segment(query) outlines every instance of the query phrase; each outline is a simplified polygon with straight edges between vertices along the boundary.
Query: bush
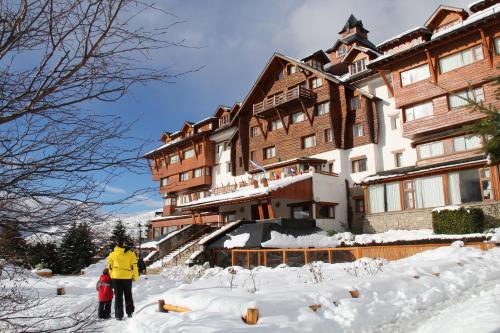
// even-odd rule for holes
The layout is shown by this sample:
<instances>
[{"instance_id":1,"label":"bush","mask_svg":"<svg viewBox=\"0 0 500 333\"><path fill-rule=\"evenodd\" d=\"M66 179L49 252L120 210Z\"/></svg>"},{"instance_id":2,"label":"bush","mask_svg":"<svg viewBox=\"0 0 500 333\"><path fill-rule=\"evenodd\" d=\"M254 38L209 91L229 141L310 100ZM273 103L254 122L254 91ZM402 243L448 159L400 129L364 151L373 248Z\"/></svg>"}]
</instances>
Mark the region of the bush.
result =
<instances>
[{"instance_id":1,"label":"bush","mask_svg":"<svg viewBox=\"0 0 500 333\"><path fill-rule=\"evenodd\" d=\"M458 234L479 233L484 231L484 214L481 208L461 208L456 210L448 210L446 209L432 212L434 234Z\"/></svg>"}]
</instances>

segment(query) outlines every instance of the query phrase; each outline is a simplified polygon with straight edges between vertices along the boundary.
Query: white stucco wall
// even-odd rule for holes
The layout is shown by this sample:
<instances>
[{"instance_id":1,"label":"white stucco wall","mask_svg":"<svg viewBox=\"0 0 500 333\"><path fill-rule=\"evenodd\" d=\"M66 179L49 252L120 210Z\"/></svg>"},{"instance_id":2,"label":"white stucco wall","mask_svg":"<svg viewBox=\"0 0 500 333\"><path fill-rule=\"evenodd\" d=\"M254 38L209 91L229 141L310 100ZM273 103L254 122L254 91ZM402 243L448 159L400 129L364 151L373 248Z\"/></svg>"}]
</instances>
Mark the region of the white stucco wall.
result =
<instances>
[{"instance_id":1,"label":"white stucco wall","mask_svg":"<svg viewBox=\"0 0 500 333\"><path fill-rule=\"evenodd\" d=\"M313 200L316 202L322 202L337 203L335 210L335 219L316 219L316 226L324 230L344 231L348 224L347 217L347 198L345 180L343 176L336 177L315 173L313 176ZM314 206L313 211L313 217L315 217L316 210Z\"/></svg>"}]
</instances>

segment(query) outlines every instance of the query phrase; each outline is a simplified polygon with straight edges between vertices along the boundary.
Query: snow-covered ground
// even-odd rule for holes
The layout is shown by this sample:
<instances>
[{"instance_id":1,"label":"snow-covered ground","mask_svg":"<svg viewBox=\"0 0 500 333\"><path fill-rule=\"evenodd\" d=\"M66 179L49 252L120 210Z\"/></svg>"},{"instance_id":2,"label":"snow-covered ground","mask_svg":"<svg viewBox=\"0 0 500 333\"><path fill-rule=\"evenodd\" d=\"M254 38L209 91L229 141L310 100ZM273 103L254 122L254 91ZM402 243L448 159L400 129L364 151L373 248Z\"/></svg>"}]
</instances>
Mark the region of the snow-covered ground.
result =
<instances>
[{"instance_id":1,"label":"snow-covered ground","mask_svg":"<svg viewBox=\"0 0 500 333\"><path fill-rule=\"evenodd\" d=\"M195 267L191 268L181 267L167 270L160 275L142 276L133 289L136 306L134 317L120 322L114 320L104 321L102 331L107 332L271 332L492 332L500 330L500 318L498 311L500 300L500 248L487 251L459 246L450 246L424 252L409 258L391 262L379 260L363 259L354 263L332 264L317 263L312 266L266 268L261 266L250 271L236 266L236 274L230 274L228 269ZM83 276L58 276L51 278L30 277L29 285L50 300L48 304L69 311L79 311L90 305L94 308L97 304L95 282L105 263L101 262L88 268ZM174 305L190 308L194 311L186 313L158 313L157 302L160 298ZM247 307L257 307L260 311L260 321L254 326L245 325L241 317ZM66 295L53 297L57 286L66 287ZM357 290L360 298L352 298L348 290ZM322 305L315 313L308 307L314 304Z\"/></svg>"}]
</instances>

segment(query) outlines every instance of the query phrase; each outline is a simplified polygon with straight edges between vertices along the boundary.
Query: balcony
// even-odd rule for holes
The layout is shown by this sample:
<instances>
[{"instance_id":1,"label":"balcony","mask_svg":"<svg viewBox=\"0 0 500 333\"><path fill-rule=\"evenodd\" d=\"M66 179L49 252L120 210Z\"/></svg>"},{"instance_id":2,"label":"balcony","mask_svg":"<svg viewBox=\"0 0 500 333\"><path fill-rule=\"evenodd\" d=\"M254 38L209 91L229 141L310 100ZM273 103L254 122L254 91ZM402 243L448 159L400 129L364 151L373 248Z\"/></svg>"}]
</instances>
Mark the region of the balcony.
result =
<instances>
[{"instance_id":1,"label":"balcony","mask_svg":"<svg viewBox=\"0 0 500 333\"><path fill-rule=\"evenodd\" d=\"M160 187L160 193L164 194L169 193L205 186L210 187L212 183L212 177L207 175L202 176L194 178L189 178L189 179L185 181L181 181L177 179L173 178L171 182L168 185ZM191 173L190 176L191 177Z\"/></svg>"},{"instance_id":2,"label":"balcony","mask_svg":"<svg viewBox=\"0 0 500 333\"><path fill-rule=\"evenodd\" d=\"M261 102L253 104L253 112L254 116L264 116L267 111L273 110L279 106L282 106L290 102L303 100L306 101L316 101L316 94L314 91L305 88L301 86L297 86L284 92L280 94L276 94L270 98L265 99Z\"/></svg>"}]
</instances>

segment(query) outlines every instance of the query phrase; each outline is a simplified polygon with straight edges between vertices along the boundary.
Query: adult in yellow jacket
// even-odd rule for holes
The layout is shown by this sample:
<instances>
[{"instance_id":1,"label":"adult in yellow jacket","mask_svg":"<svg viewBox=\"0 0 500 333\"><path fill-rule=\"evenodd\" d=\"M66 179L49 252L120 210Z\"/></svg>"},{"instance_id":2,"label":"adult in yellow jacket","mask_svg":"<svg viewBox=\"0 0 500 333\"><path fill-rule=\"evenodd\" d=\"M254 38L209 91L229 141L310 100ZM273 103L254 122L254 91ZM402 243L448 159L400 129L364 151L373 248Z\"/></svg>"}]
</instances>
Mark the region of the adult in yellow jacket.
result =
<instances>
[{"instance_id":1,"label":"adult in yellow jacket","mask_svg":"<svg viewBox=\"0 0 500 333\"><path fill-rule=\"evenodd\" d=\"M115 319L122 320L124 315L123 306L123 298L125 298L125 309L128 317L132 317L134 310L134 305L132 295L132 281L137 281L138 277L137 257L133 251L127 247L123 241L119 241L115 247L113 252L108 256L108 266L115 295Z\"/></svg>"}]
</instances>

